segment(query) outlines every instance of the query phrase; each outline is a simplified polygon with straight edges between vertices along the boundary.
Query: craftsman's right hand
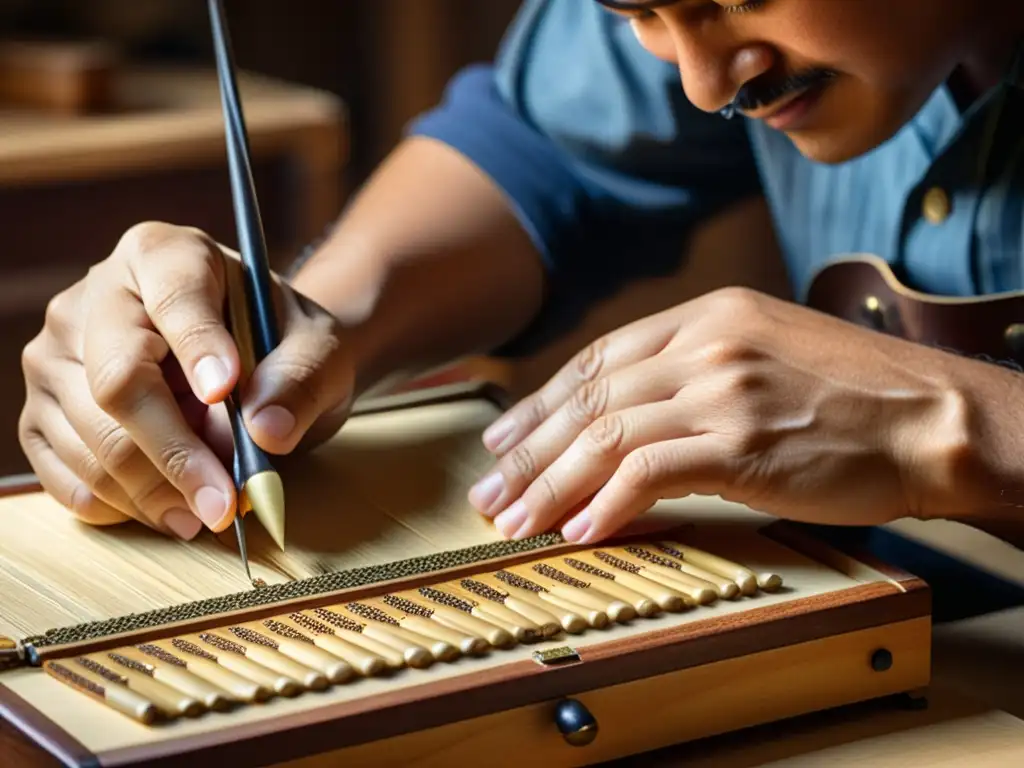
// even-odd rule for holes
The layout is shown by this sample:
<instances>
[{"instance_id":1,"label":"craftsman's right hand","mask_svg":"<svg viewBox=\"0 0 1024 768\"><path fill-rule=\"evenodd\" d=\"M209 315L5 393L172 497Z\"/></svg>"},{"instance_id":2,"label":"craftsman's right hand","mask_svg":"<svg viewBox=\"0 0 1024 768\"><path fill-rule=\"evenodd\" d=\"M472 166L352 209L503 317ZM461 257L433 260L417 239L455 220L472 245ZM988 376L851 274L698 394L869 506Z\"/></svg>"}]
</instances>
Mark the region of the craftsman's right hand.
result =
<instances>
[{"instance_id":1,"label":"craftsman's right hand","mask_svg":"<svg viewBox=\"0 0 1024 768\"><path fill-rule=\"evenodd\" d=\"M105 526L132 518L171 535L191 540L204 526L218 533L232 524L237 500L229 470L233 442L223 402L232 392L240 375L240 355L224 321L227 269L242 274L238 257L195 229L145 222L126 232L110 257L93 267L85 278L51 300L42 332L27 345L22 356L27 395L19 426L20 443L44 489L86 523ZM354 378L351 351L334 316L275 278L275 301L282 342L256 369L242 392L242 411L253 440L272 455L293 451L315 424L325 435L342 424L350 401Z\"/></svg>"}]
</instances>

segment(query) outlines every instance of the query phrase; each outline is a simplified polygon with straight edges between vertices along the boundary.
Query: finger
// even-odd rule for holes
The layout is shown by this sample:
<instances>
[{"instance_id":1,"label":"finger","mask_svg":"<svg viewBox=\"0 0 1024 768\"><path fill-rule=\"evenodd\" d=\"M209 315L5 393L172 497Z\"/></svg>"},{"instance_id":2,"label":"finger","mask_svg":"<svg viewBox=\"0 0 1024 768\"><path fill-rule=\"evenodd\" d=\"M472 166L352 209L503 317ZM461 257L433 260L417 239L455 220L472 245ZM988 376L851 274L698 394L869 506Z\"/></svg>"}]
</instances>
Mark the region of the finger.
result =
<instances>
[{"instance_id":1,"label":"finger","mask_svg":"<svg viewBox=\"0 0 1024 768\"><path fill-rule=\"evenodd\" d=\"M98 499L127 517L138 517L130 498L123 489L105 470L74 428L55 400L41 398L35 409L38 427L46 441L60 460Z\"/></svg>"},{"instance_id":2,"label":"finger","mask_svg":"<svg viewBox=\"0 0 1024 768\"><path fill-rule=\"evenodd\" d=\"M75 463L68 463L97 495L129 516L156 530L187 540L195 538L203 523L191 512L182 496L157 469L123 427L97 406L88 395L88 384L82 367L70 365L57 369L64 384L55 390L59 404L54 410L66 424L82 447L68 447L74 451ZM55 424L53 430L55 435L58 428Z\"/></svg>"},{"instance_id":3,"label":"finger","mask_svg":"<svg viewBox=\"0 0 1024 768\"><path fill-rule=\"evenodd\" d=\"M281 343L257 366L242 395L242 411L252 438L263 449L274 454L286 454L294 449L312 425L322 416L347 407L354 385L347 351L334 318L323 312L306 313L293 291L286 289L284 303L287 320Z\"/></svg>"},{"instance_id":4,"label":"finger","mask_svg":"<svg viewBox=\"0 0 1024 768\"><path fill-rule=\"evenodd\" d=\"M135 507L151 520L160 522L167 513L179 518L181 510L191 510L210 530L221 531L232 523L235 505L235 488L225 468L213 452L189 426L162 374L161 363L169 350L163 338L151 329L143 303L126 289L116 287L103 293L86 326L84 366L90 396L110 420L96 420L91 429L74 425L109 472L124 486ZM84 421L91 409L79 399L72 408L63 402L65 412ZM70 400L76 393L65 387L62 397Z\"/></svg>"},{"instance_id":5,"label":"finger","mask_svg":"<svg viewBox=\"0 0 1024 768\"><path fill-rule=\"evenodd\" d=\"M22 443L29 463L44 489L56 500L84 523L101 526L123 523L131 518L98 497L78 475L69 468L68 464L51 445L40 424L22 427ZM67 452L66 446L62 446L61 452Z\"/></svg>"},{"instance_id":6,"label":"finger","mask_svg":"<svg viewBox=\"0 0 1024 768\"><path fill-rule=\"evenodd\" d=\"M508 452L567 401L583 385L659 353L670 343L679 326L656 316L624 327L586 347L564 366L539 390L518 403L486 429L482 439L487 449L501 456Z\"/></svg>"},{"instance_id":7,"label":"finger","mask_svg":"<svg viewBox=\"0 0 1024 768\"><path fill-rule=\"evenodd\" d=\"M114 256L122 255L129 268L129 288L143 305L150 321L166 342L180 366L197 398L208 404L219 402L228 396L236 384L240 371L238 349L224 321L225 281L225 256L214 242L200 232L157 223L148 223L134 228L120 242Z\"/></svg>"},{"instance_id":8,"label":"finger","mask_svg":"<svg viewBox=\"0 0 1024 768\"><path fill-rule=\"evenodd\" d=\"M734 478L735 462L726 439L714 432L647 445L628 454L613 475L588 505L562 527L562 536L572 543L591 543L608 537L645 512L662 498L682 498L692 494L719 495L726 493Z\"/></svg>"},{"instance_id":9,"label":"finger","mask_svg":"<svg viewBox=\"0 0 1024 768\"><path fill-rule=\"evenodd\" d=\"M646 446L688 436L686 425L681 423L679 405L672 401L646 404L612 413L600 418L583 431L561 455L529 485L518 499L495 518L495 525L506 538L519 539L536 535L550 529L573 507L597 493L611 478L628 455Z\"/></svg>"},{"instance_id":10,"label":"finger","mask_svg":"<svg viewBox=\"0 0 1024 768\"><path fill-rule=\"evenodd\" d=\"M538 479L553 462L570 447L582 432L606 415L646 403L668 400L678 392L678 373L658 358L648 358L640 363L597 379L582 386L562 405L514 448L499 459L495 468L470 490L470 502L483 514L492 517L500 513ZM549 497L549 506L561 504L556 487L545 487Z\"/></svg>"}]
</instances>

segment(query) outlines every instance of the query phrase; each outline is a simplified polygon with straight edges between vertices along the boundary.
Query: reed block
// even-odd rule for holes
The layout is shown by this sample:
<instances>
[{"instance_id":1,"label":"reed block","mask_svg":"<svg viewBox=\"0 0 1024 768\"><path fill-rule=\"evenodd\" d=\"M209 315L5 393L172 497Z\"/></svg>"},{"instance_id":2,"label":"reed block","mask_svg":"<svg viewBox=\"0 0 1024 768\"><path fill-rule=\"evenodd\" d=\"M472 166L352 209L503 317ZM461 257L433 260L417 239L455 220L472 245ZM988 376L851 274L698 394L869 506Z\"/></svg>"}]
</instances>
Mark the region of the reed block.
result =
<instances>
[{"instance_id":1,"label":"reed block","mask_svg":"<svg viewBox=\"0 0 1024 768\"><path fill-rule=\"evenodd\" d=\"M464 503L465 490L490 463L478 434L501 411L498 402L478 387L455 388L363 405L334 441L283 476L298 499L288 552L254 546L254 566L269 584L257 590L230 591L237 556L222 539L173 546L148 534L63 528L61 515L32 491L0 500L0 510L18 521L0 546L0 577L12 585L0 627L17 645L0 651L0 718L23 735L37 755L52 754L69 766L255 765L343 761L347 765L419 765L473 763L483 753L494 766L529 760L552 766L586 764L842 705L924 688L929 683L931 610L928 585L863 553L825 544L800 527L705 499L652 510L635 526L596 546L571 545L553 535L506 543ZM221 679L232 706L148 722L83 691L43 667L117 653L136 659L154 646L173 656L145 656L148 664L186 662L177 675L154 676L162 684L184 686L192 663L202 679L186 686L195 693ZM641 612L599 625L570 615L648 600L668 604L664 582L646 578L636 548L661 556L687 559L738 584L734 597ZM559 594L588 597L583 607L544 601L541 589L554 584L544 563L574 580ZM85 591L59 613L46 599L77 578ZM619 595L600 590L602 579L629 572ZM522 627L545 628L529 634L506 631L519 607ZM629 555L609 561L594 557L597 549ZM496 574L514 572L524 579L515 588ZM208 593L185 581L201 573ZM747 572L755 574L762 586L738 583ZM337 526L339 508L353 526ZM467 580L493 589L464 589Z\"/></svg>"}]
</instances>

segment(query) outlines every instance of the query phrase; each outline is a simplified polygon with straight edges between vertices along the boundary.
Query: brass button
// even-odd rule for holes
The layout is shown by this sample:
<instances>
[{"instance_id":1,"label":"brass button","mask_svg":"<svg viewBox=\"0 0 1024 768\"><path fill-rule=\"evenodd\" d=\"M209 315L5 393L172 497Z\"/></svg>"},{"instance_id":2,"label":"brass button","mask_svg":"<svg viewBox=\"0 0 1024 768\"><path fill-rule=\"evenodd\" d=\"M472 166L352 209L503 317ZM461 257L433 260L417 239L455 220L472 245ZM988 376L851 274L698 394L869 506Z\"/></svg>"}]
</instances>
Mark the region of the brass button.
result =
<instances>
[{"instance_id":1,"label":"brass button","mask_svg":"<svg viewBox=\"0 0 1024 768\"><path fill-rule=\"evenodd\" d=\"M1008 326L1004 332L1004 340L1012 356L1016 359L1024 359L1024 323L1015 323Z\"/></svg>"},{"instance_id":2,"label":"brass button","mask_svg":"<svg viewBox=\"0 0 1024 768\"><path fill-rule=\"evenodd\" d=\"M941 224L947 220L952 210L952 204L948 194L942 189L938 187L933 187L925 194L922 207L924 216L927 221L933 225L937 225Z\"/></svg>"},{"instance_id":3,"label":"brass button","mask_svg":"<svg viewBox=\"0 0 1024 768\"><path fill-rule=\"evenodd\" d=\"M875 296L867 296L862 303L862 317L866 323L876 331L884 331L886 328L886 313L885 308L881 301Z\"/></svg>"}]
</instances>

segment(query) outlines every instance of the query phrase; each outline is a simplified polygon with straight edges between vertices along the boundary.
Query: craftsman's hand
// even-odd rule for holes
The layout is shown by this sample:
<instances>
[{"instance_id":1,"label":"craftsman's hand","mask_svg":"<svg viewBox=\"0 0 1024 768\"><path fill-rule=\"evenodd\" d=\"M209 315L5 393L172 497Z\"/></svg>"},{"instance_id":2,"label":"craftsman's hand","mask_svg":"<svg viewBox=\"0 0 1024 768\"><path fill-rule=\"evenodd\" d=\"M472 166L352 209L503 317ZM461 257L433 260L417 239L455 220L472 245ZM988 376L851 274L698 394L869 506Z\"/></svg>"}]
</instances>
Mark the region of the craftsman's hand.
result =
<instances>
[{"instance_id":1,"label":"craftsman's hand","mask_svg":"<svg viewBox=\"0 0 1024 768\"><path fill-rule=\"evenodd\" d=\"M28 393L19 428L21 445L44 488L83 521L104 526L134 518L160 531L191 539L205 526L217 532L232 524L236 503L233 481L224 464L231 458L232 441L223 401L231 394L240 376L239 352L224 322L227 270L241 274L238 258L196 230L148 222L128 230L111 255L49 304L43 331L25 348L22 360ZM352 385L350 357L333 316L276 281L277 318L282 334L280 346L259 365L243 390L242 411L255 442L272 454L291 452L317 419L341 423Z\"/></svg>"},{"instance_id":2,"label":"craftsman's hand","mask_svg":"<svg viewBox=\"0 0 1024 768\"><path fill-rule=\"evenodd\" d=\"M562 534L571 541L590 542L610 535L661 499L713 494L783 518L838 524L878 524L923 512L940 515L964 496L951 492L969 455L969 405L944 372L960 358L860 328L796 305L737 288L719 291L624 327L585 349L538 392L516 405L485 432L484 444L499 457L496 468L473 487L469 500L508 537L523 538L562 525Z\"/></svg>"}]
</instances>

